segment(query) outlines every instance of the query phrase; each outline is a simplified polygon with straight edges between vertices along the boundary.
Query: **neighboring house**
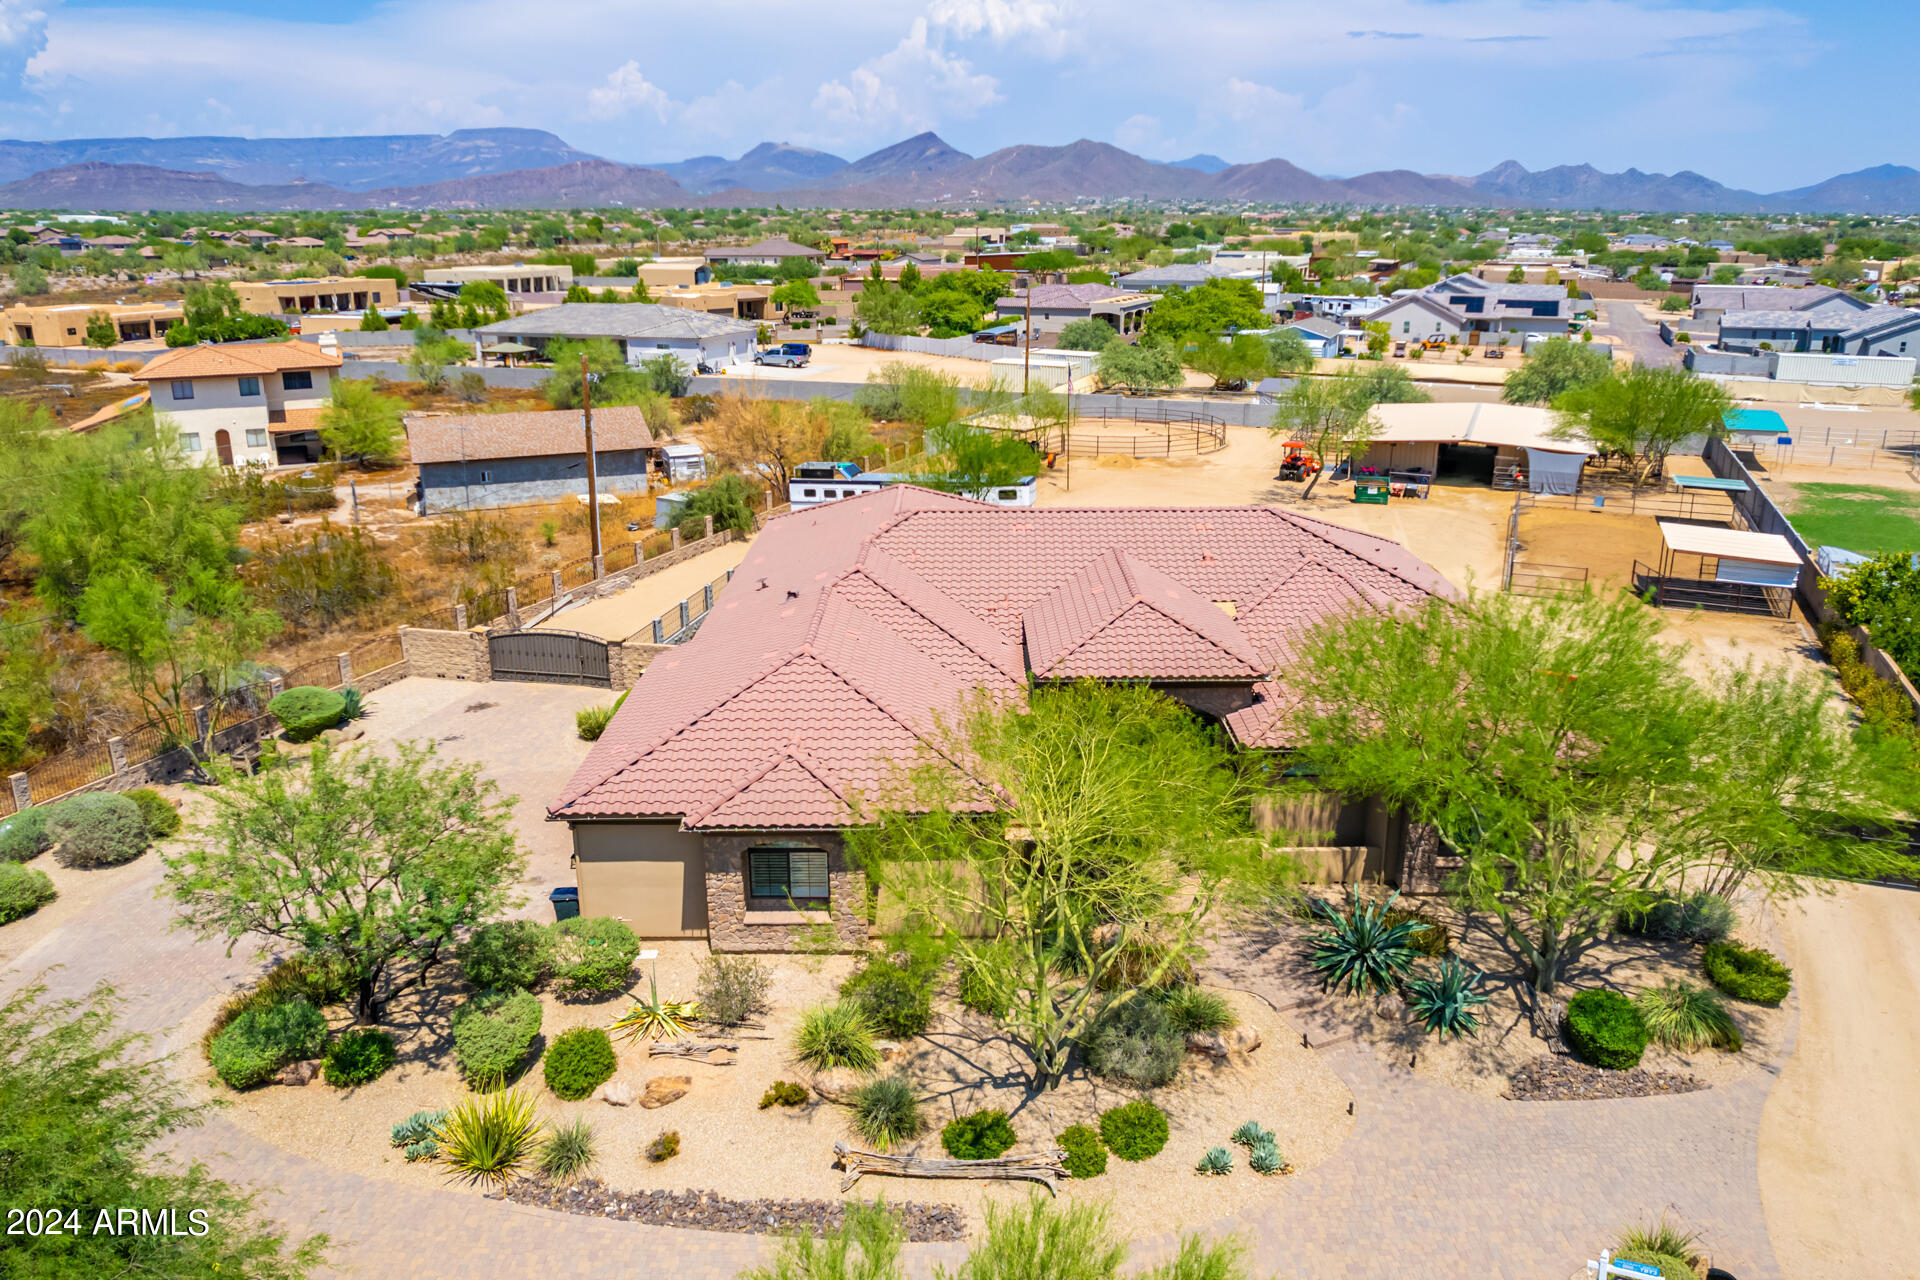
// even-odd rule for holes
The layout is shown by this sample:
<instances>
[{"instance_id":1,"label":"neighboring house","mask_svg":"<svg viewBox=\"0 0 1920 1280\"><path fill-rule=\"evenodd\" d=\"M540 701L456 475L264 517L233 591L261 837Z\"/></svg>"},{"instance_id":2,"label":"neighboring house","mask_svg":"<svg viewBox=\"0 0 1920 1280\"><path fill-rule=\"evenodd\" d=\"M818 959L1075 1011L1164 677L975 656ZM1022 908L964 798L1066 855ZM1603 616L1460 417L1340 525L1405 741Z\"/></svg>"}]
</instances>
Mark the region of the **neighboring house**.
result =
<instances>
[{"instance_id":1,"label":"neighboring house","mask_svg":"<svg viewBox=\"0 0 1920 1280\"><path fill-rule=\"evenodd\" d=\"M464 284L479 282L489 282L497 285L509 295L558 293L563 295L575 282L572 266L549 264L508 264L489 266L434 267L426 269L422 278L427 284ZM633 282L628 279L625 286L630 290Z\"/></svg>"},{"instance_id":2,"label":"neighboring house","mask_svg":"<svg viewBox=\"0 0 1920 1280\"><path fill-rule=\"evenodd\" d=\"M420 473L420 514L557 500L587 493L584 422L578 409L465 415L411 414L405 418L410 457ZM614 405L594 411L596 489L601 493L646 492L650 472L665 472L664 460L639 407Z\"/></svg>"},{"instance_id":3,"label":"neighboring house","mask_svg":"<svg viewBox=\"0 0 1920 1280\"><path fill-rule=\"evenodd\" d=\"M1163 290L1192 288L1214 279L1240 277L1252 279L1258 276L1257 269L1251 271L1243 264L1222 264L1217 262L1204 264L1177 264L1161 267L1150 267L1118 277L1115 283L1119 286L1133 290Z\"/></svg>"},{"instance_id":4,"label":"neighboring house","mask_svg":"<svg viewBox=\"0 0 1920 1280\"><path fill-rule=\"evenodd\" d=\"M1789 288L1777 285L1720 285L1695 283L1691 298L1691 316L1696 321L1717 323L1727 311L1799 310L1817 306L1837 296L1847 296L1845 291L1827 286L1809 286L1801 288Z\"/></svg>"},{"instance_id":5,"label":"neighboring house","mask_svg":"<svg viewBox=\"0 0 1920 1280\"><path fill-rule=\"evenodd\" d=\"M0 312L0 339L15 346L78 347L85 345L87 322L95 313L103 313L113 320L120 342L143 341L160 337L183 317L181 305L175 301L137 304L89 303L34 306L20 304Z\"/></svg>"},{"instance_id":6,"label":"neighboring house","mask_svg":"<svg viewBox=\"0 0 1920 1280\"><path fill-rule=\"evenodd\" d=\"M783 951L803 944L809 922L830 923L843 950L867 946L870 899L863 874L847 863L842 835L900 766L920 759L949 772L966 808L990 808L990 792L951 754L941 733L977 691L1016 700L1033 684L1089 679L1148 683L1220 724L1235 745L1251 751L1286 747L1284 708L1299 690L1284 675L1307 628L1349 609L1386 612L1457 592L1433 569L1392 541L1273 508L1004 509L907 485L774 518L754 540L725 597L692 640L656 660L548 810L550 819L571 825L582 914L622 918L642 936L705 938L715 951ZM1333 842L1378 848L1383 878L1398 879L1405 820L1380 812L1378 834ZM1354 806L1363 827L1374 809Z\"/></svg>"},{"instance_id":7,"label":"neighboring house","mask_svg":"<svg viewBox=\"0 0 1920 1280\"><path fill-rule=\"evenodd\" d=\"M505 340L523 342L542 350L553 340L611 339L632 367L661 354L672 354L690 371L702 364L715 368L749 364L756 349L756 324L673 306L638 303L574 303L553 306L481 327L474 332L479 345Z\"/></svg>"},{"instance_id":8,"label":"neighboring house","mask_svg":"<svg viewBox=\"0 0 1920 1280\"><path fill-rule=\"evenodd\" d=\"M306 342L199 345L168 350L129 376L150 387L155 414L169 418L179 430L183 449L196 461L210 456L223 466L305 464L319 455L318 417L329 398L332 379L343 362L338 355Z\"/></svg>"},{"instance_id":9,"label":"neighboring house","mask_svg":"<svg viewBox=\"0 0 1920 1280\"><path fill-rule=\"evenodd\" d=\"M302 278L261 282L233 281L231 285L245 312L258 315L287 315L356 311L393 306L398 301L398 287L393 280L383 277L330 277Z\"/></svg>"},{"instance_id":10,"label":"neighboring house","mask_svg":"<svg viewBox=\"0 0 1920 1280\"><path fill-rule=\"evenodd\" d=\"M796 258L817 262L827 257L824 252L783 238L773 238L745 247L736 246L708 249L704 255L707 262L719 264L777 266L785 259Z\"/></svg>"},{"instance_id":11,"label":"neighboring house","mask_svg":"<svg viewBox=\"0 0 1920 1280\"><path fill-rule=\"evenodd\" d=\"M1314 317L1291 322L1278 327L1298 332L1316 358L1330 358L1342 355L1344 327L1336 321L1319 317Z\"/></svg>"},{"instance_id":12,"label":"neighboring house","mask_svg":"<svg viewBox=\"0 0 1920 1280\"><path fill-rule=\"evenodd\" d=\"M1400 297L1381 308L1358 318L1367 323L1380 322L1389 324L1392 338L1401 341L1457 341L1469 327L1465 316L1427 293L1414 293Z\"/></svg>"},{"instance_id":13,"label":"neighboring house","mask_svg":"<svg viewBox=\"0 0 1920 1280\"><path fill-rule=\"evenodd\" d=\"M1583 305L1567 296L1562 285L1499 283L1460 273L1416 293L1404 294L1365 319L1390 323L1394 339L1457 338L1464 334L1567 334Z\"/></svg>"},{"instance_id":14,"label":"neighboring house","mask_svg":"<svg viewBox=\"0 0 1920 1280\"><path fill-rule=\"evenodd\" d=\"M1763 348L1781 351L1860 355L1906 356L1920 354L1920 310L1871 303L1848 294L1837 294L1807 307L1789 310L1774 309L1730 310L1720 316L1718 346L1729 351L1756 351Z\"/></svg>"},{"instance_id":15,"label":"neighboring house","mask_svg":"<svg viewBox=\"0 0 1920 1280\"><path fill-rule=\"evenodd\" d=\"M1352 319L1357 320L1374 318L1372 314L1389 305L1389 298L1377 295L1331 295L1313 294L1300 296L1300 301L1309 306L1316 316L1340 320Z\"/></svg>"},{"instance_id":16,"label":"neighboring house","mask_svg":"<svg viewBox=\"0 0 1920 1280\"><path fill-rule=\"evenodd\" d=\"M1152 295L1132 289L1090 283L1086 284L1044 284L1016 291L995 303L996 313L1004 319L1019 319L1027 314L1028 297L1031 293L1031 317L1037 326L1043 323L1062 326L1075 320L1093 318L1104 320L1123 335L1140 332L1157 299Z\"/></svg>"}]
</instances>

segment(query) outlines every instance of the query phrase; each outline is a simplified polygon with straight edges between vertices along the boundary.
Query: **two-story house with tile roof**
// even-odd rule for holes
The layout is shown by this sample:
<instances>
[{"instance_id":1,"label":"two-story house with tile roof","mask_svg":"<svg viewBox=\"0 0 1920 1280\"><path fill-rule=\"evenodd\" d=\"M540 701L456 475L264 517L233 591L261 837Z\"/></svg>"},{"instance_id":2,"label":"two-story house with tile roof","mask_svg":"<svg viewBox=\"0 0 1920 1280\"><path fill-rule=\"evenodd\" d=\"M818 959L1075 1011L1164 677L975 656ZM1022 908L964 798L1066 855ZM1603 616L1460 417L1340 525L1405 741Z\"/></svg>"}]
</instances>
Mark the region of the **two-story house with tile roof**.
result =
<instances>
[{"instance_id":1,"label":"two-story house with tile roof","mask_svg":"<svg viewBox=\"0 0 1920 1280\"><path fill-rule=\"evenodd\" d=\"M867 942L867 887L845 858L842 831L862 821L861 798L880 795L894 765L927 754L984 807L990 801L937 728L978 691L1017 702L1030 684L1085 679L1148 682L1216 722L1244 750L1284 748L1284 710L1296 690L1281 678L1306 630L1325 617L1351 608L1384 612L1455 591L1433 568L1389 540L1269 507L1132 509L1004 508L904 485L797 511L769 522L693 640L658 655L579 769L547 808L550 819L571 825L582 913L620 917L644 937L705 937L717 951L791 950L802 926L827 920L845 947Z\"/></svg>"},{"instance_id":2,"label":"two-story house with tile roof","mask_svg":"<svg viewBox=\"0 0 1920 1280\"><path fill-rule=\"evenodd\" d=\"M303 464L318 458L318 418L343 360L314 344L300 342L264 343L205 344L168 350L130 376L149 387L155 414L170 419L180 432L182 447L195 459L211 457L223 466Z\"/></svg>"}]
</instances>

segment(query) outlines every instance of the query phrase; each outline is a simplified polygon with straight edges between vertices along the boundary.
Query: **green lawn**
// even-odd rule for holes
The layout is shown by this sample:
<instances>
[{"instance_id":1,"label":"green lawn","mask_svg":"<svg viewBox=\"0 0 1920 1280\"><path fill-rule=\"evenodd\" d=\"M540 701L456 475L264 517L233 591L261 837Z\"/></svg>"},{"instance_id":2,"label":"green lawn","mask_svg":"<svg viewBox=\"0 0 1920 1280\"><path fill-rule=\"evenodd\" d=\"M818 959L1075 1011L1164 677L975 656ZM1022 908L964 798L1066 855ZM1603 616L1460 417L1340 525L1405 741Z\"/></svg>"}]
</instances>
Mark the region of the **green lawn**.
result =
<instances>
[{"instance_id":1,"label":"green lawn","mask_svg":"<svg viewBox=\"0 0 1920 1280\"><path fill-rule=\"evenodd\" d=\"M1920 551L1920 495L1893 489L1856 485L1796 483L1796 497L1789 515L1796 529L1812 546L1832 545L1865 554L1887 551Z\"/></svg>"}]
</instances>

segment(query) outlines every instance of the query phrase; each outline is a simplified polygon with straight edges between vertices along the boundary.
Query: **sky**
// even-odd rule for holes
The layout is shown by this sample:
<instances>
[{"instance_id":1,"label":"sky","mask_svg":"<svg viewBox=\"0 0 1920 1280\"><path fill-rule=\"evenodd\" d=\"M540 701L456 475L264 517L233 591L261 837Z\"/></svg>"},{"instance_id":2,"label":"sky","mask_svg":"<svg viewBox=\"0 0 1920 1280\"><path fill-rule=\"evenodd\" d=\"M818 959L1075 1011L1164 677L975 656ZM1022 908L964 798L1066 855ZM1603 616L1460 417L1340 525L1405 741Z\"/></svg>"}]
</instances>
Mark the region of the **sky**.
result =
<instances>
[{"instance_id":1,"label":"sky","mask_svg":"<svg viewBox=\"0 0 1920 1280\"><path fill-rule=\"evenodd\" d=\"M231 0L0 0L0 138L428 133L483 126L543 127L588 152L631 163L740 152L771 139L857 157L928 128L975 156L1014 143L1059 144L1090 137L1163 161L1207 152L1237 163L1279 157L1334 177L1383 168L1472 175L1510 158L1534 169L1582 161L1606 170L1695 171L1733 186L1772 192L1880 163L1920 165L1907 62L1920 28L1915 0L1116 0L708 0L696 5L620 0L569 0L550 22L527 0L327 0L300 6Z\"/></svg>"}]
</instances>

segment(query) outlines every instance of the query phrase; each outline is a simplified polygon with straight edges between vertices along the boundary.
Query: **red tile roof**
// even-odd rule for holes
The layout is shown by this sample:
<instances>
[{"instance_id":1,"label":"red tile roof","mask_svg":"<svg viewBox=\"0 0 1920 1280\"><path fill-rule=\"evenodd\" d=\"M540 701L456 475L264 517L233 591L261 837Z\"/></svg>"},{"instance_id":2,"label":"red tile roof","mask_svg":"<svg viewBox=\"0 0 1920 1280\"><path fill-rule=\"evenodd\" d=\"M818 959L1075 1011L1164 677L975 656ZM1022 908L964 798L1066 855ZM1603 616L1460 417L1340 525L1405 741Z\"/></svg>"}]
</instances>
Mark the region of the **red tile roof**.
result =
<instances>
[{"instance_id":1,"label":"red tile roof","mask_svg":"<svg viewBox=\"0 0 1920 1280\"><path fill-rule=\"evenodd\" d=\"M157 356L129 377L139 381L212 377L254 376L265 373L340 367L342 357L324 351L317 345L296 341L290 342L206 344L175 348Z\"/></svg>"},{"instance_id":2,"label":"red tile roof","mask_svg":"<svg viewBox=\"0 0 1920 1280\"><path fill-rule=\"evenodd\" d=\"M939 727L977 690L1018 698L1030 678L1146 679L1174 683L1224 681L1255 688L1259 701L1227 718L1228 728L1243 746L1275 746L1282 685L1265 677L1291 661L1299 635L1317 620L1341 609L1406 607L1454 590L1436 571L1390 541L1271 508L1011 509L901 485L780 517L759 536L695 639L659 657L548 812L557 818L680 817L690 829L839 827L852 821L859 799L881 792L893 767L928 749L945 756L973 806L988 808L992 796L954 759Z\"/></svg>"}]
</instances>

